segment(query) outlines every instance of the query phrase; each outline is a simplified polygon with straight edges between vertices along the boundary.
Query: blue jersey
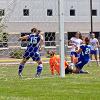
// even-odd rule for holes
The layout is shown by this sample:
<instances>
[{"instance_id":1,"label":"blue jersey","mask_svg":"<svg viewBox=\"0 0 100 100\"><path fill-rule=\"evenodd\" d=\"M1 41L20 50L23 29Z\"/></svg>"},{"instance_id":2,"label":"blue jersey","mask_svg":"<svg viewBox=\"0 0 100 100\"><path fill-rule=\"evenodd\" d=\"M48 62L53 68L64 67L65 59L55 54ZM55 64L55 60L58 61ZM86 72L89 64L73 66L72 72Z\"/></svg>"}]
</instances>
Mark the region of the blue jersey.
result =
<instances>
[{"instance_id":1,"label":"blue jersey","mask_svg":"<svg viewBox=\"0 0 100 100\"><path fill-rule=\"evenodd\" d=\"M90 58L91 46L89 45L83 45L79 47L83 50L82 51L80 55L80 59L83 60L88 61Z\"/></svg>"},{"instance_id":2,"label":"blue jersey","mask_svg":"<svg viewBox=\"0 0 100 100\"><path fill-rule=\"evenodd\" d=\"M90 45L83 45L79 47L83 50L82 51L80 54L80 56L78 60L78 61L75 66L80 69L82 69L84 65L88 63L90 59L90 55L91 49Z\"/></svg>"},{"instance_id":3,"label":"blue jersey","mask_svg":"<svg viewBox=\"0 0 100 100\"><path fill-rule=\"evenodd\" d=\"M31 51L32 49L33 51L36 52L39 50L40 41L41 39L39 34L31 34L28 38L28 44L27 48L29 51L30 53Z\"/></svg>"},{"instance_id":4,"label":"blue jersey","mask_svg":"<svg viewBox=\"0 0 100 100\"><path fill-rule=\"evenodd\" d=\"M40 59L39 49L40 43L41 38L39 34L31 34L28 38L28 45L26 50L23 56L24 58L29 59L30 57L34 60L32 61L39 61Z\"/></svg>"}]
</instances>

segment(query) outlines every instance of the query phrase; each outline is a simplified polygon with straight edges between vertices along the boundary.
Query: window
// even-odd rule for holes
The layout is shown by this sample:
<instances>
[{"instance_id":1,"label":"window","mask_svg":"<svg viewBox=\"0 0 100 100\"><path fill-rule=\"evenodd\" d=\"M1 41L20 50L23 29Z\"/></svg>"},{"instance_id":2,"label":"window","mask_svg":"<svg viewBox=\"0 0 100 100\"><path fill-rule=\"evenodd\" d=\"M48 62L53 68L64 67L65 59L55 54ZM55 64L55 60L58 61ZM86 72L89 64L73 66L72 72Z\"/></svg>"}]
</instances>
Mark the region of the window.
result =
<instances>
[{"instance_id":1,"label":"window","mask_svg":"<svg viewBox=\"0 0 100 100\"><path fill-rule=\"evenodd\" d=\"M22 40L21 43L21 47L27 47L28 43L28 41L26 40ZM30 33L21 33L21 37L27 35L32 34Z\"/></svg>"},{"instance_id":2,"label":"window","mask_svg":"<svg viewBox=\"0 0 100 100\"><path fill-rule=\"evenodd\" d=\"M97 10L92 10L92 16L97 16Z\"/></svg>"},{"instance_id":3,"label":"window","mask_svg":"<svg viewBox=\"0 0 100 100\"><path fill-rule=\"evenodd\" d=\"M51 9L47 9L47 16L53 16L53 10Z\"/></svg>"},{"instance_id":4,"label":"window","mask_svg":"<svg viewBox=\"0 0 100 100\"><path fill-rule=\"evenodd\" d=\"M75 16L75 9L71 9L70 12L70 16Z\"/></svg>"},{"instance_id":5,"label":"window","mask_svg":"<svg viewBox=\"0 0 100 100\"><path fill-rule=\"evenodd\" d=\"M98 38L100 38L100 32L92 32L95 33L95 38L97 38L99 40ZM91 36L91 31L90 34Z\"/></svg>"},{"instance_id":6,"label":"window","mask_svg":"<svg viewBox=\"0 0 100 100\"><path fill-rule=\"evenodd\" d=\"M45 46L56 46L55 36L56 38L55 33L56 32L45 32Z\"/></svg>"},{"instance_id":7,"label":"window","mask_svg":"<svg viewBox=\"0 0 100 100\"><path fill-rule=\"evenodd\" d=\"M76 32L68 32L68 40L69 40L73 37L75 36Z\"/></svg>"},{"instance_id":8,"label":"window","mask_svg":"<svg viewBox=\"0 0 100 100\"><path fill-rule=\"evenodd\" d=\"M69 45L69 40L73 37L75 36L76 32L68 32L68 47Z\"/></svg>"},{"instance_id":9,"label":"window","mask_svg":"<svg viewBox=\"0 0 100 100\"><path fill-rule=\"evenodd\" d=\"M0 16L4 16L5 14L5 10L4 9L0 9Z\"/></svg>"},{"instance_id":10,"label":"window","mask_svg":"<svg viewBox=\"0 0 100 100\"><path fill-rule=\"evenodd\" d=\"M29 9L23 9L23 16L29 16Z\"/></svg>"}]
</instances>

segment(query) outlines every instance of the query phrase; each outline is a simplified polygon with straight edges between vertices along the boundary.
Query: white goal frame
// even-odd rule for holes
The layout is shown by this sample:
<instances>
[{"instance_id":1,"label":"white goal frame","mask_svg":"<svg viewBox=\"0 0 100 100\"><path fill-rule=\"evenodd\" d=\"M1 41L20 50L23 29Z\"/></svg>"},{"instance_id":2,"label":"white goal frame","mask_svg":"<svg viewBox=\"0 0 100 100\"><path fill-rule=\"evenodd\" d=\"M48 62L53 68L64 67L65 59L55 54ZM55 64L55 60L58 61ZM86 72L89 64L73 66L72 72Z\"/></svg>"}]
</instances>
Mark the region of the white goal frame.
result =
<instances>
[{"instance_id":1,"label":"white goal frame","mask_svg":"<svg viewBox=\"0 0 100 100\"><path fill-rule=\"evenodd\" d=\"M59 16L58 14L59 18L59 22L58 20L59 24L59 29L60 39L59 43L60 41L60 60L61 58L60 65L60 75L62 78L65 77L65 73L64 62L65 58L64 49L64 1L62 0L58 0L58 10Z\"/></svg>"}]
</instances>

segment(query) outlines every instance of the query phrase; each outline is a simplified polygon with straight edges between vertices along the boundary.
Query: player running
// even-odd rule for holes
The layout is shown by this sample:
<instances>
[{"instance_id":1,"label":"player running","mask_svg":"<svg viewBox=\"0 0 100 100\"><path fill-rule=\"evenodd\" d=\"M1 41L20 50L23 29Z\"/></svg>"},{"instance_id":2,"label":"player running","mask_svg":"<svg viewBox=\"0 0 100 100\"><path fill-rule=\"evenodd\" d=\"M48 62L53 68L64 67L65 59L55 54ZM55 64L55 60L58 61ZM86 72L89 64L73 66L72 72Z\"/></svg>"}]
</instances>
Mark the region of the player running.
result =
<instances>
[{"instance_id":1,"label":"player running","mask_svg":"<svg viewBox=\"0 0 100 100\"><path fill-rule=\"evenodd\" d=\"M59 55L55 55L55 52L53 51L49 51L48 53L50 56L50 60L49 61L51 73L53 76L55 71L59 74L57 75L60 75L60 56ZM67 61L64 62L65 68L65 74L71 73L73 71L69 69L69 65Z\"/></svg>"},{"instance_id":2,"label":"player running","mask_svg":"<svg viewBox=\"0 0 100 100\"><path fill-rule=\"evenodd\" d=\"M32 58L34 62L35 61L38 63L36 76L40 76L40 75L42 71L43 65L42 66L42 61L40 56L39 49L40 49L43 42L43 37L41 36L36 28L32 28L34 29L31 29L31 33L32 34L28 35L18 38L21 40L25 39L28 40L28 45L26 50L25 51L24 56L23 54L23 59L20 64L19 66L18 75L21 76L22 76L22 72L26 62L30 59L28 58Z\"/></svg>"},{"instance_id":3,"label":"player running","mask_svg":"<svg viewBox=\"0 0 100 100\"><path fill-rule=\"evenodd\" d=\"M74 37L71 38L69 43L71 46L71 55L70 53L71 59L71 66L73 67L78 60L78 56L76 52L76 48L78 50L79 49L81 44L83 43L82 39L80 39L80 32L77 32Z\"/></svg>"},{"instance_id":4,"label":"player running","mask_svg":"<svg viewBox=\"0 0 100 100\"><path fill-rule=\"evenodd\" d=\"M90 41L91 49L91 59L92 61L92 56L93 54L97 63L97 67L99 64L98 60L97 55L99 44L98 40L95 38L95 34L93 33L92 32Z\"/></svg>"},{"instance_id":5,"label":"player running","mask_svg":"<svg viewBox=\"0 0 100 100\"><path fill-rule=\"evenodd\" d=\"M80 58L79 56L78 61L75 65L76 69L74 71L73 69L73 73L89 73L87 71L83 71L82 69L84 65L85 65L89 62L90 58L91 46L89 44L90 41L88 37L86 37L85 40L85 44L81 45L79 50L75 51L78 53L80 53Z\"/></svg>"}]
</instances>

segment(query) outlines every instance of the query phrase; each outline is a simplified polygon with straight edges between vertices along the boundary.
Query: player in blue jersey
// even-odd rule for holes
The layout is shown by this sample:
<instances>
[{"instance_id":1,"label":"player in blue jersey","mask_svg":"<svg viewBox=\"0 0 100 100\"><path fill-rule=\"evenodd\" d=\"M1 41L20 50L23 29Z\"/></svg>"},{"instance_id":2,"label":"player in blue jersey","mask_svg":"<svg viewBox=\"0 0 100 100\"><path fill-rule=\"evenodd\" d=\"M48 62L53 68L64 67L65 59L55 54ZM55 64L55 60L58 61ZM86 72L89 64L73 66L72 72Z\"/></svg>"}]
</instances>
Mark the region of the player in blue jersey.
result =
<instances>
[{"instance_id":1,"label":"player in blue jersey","mask_svg":"<svg viewBox=\"0 0 100 100\"><path fill-rule=\"evenodd\" d=\"M77 63L75 65L76 69L72 71L74 72L72 73L89 73L87 71L83 71L82 69L84 65L85 65L89 62L90 58L91 45L90 47L89 43L90 41L88 37L86 37L85 40L85 44L81 45L79 50L75 51L78 53L80 53L80 56Z\"/></svg>"},{"instance_id":2,"label":"player in blue jersey","mask_svg":"<svg viewBox=\"0 0 100 100\"><path fill-rule=\"evenodd\" d=\"M31 29L31 34L29 35L24 36L19 38L20 40L24 40L22 39L26 40L24 39L28 40L27 50L26 48L25 52L23 56L23 59L20 64L19 66L18 75L21 76L22 76L22 72L25 64L27 61L28 60L30 59L28 58L32 58L34 62L35 61L38 63L36 76L40 76L41 72L42 72L42 68L43 68L42 62L39 51L43 42L43 37L41 36L36 28L32 28L34 29Z\"/></svg>"}]
</instances>

